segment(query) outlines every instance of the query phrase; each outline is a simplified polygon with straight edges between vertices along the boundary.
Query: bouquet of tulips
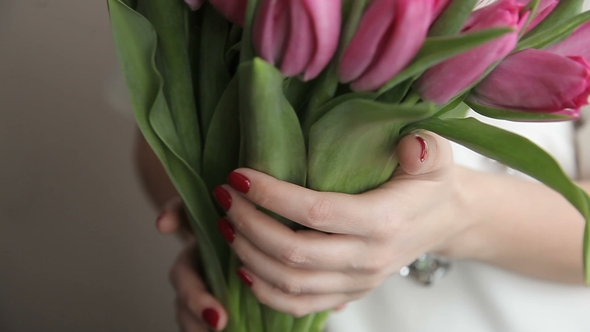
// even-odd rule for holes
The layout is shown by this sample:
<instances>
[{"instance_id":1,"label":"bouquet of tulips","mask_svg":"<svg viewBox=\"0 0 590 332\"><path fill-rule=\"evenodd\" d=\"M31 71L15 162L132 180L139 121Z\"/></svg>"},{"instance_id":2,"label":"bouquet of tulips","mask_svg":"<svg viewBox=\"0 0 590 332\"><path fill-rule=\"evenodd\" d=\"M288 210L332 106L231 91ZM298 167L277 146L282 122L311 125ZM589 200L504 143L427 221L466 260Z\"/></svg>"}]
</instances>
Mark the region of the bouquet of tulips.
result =
<instances>
[{"instance_id":1,"label":"bouquet of tulips","mask_svg":"<svg viewBox=\"0 0 590 332\"><path fill-rule=\"evenodd\" d=\"M485 116L514 121L560 121L577 119L590 93L590 12L581 13L582 0L500 0L487 5L475 0L208 0L108 0L115 43L126 78L139 127L166 169L185 204L198 241L204 273L211 291L224 303L231 317L226 331L260 332L321 331L328 315L324 313L295 318L261 305L235 275L240 264L216 229L216 221L224 214L212 202L214 191L236 167L249 167L313 190L356 194L378 187L391 177L398 164L392 153L401 137L419 130L429 130L533 177L564 195L588 221L590 217L590 198L567 177L550 155L522 137L466 117L469 108ZM589 235L586 231L585 254L586 273L590 282ZM276 218L293 228L297 226L275 214Z\"/></svg>"}]
</instances>

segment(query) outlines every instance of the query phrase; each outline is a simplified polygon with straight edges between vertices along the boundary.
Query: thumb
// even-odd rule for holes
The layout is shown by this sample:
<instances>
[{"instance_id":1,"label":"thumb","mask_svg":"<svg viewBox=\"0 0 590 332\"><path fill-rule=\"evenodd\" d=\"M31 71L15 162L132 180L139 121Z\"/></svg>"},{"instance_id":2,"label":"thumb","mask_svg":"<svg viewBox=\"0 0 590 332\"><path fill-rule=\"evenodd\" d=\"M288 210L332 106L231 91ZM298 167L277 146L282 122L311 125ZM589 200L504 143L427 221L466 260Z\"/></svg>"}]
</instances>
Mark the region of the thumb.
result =
<instances>
[{"instance_id":1,"label":"thumb","mask_svg":"<svg viewBox=\"0 0 590 332\"><path fill-rule=\"evenodd\" d=\"M419 132L408 135L401 140L396 151L396 155L403 171L410 175L420 175L443 172L451 168L453 164L453 155L451 145L449 141L442 137L430 132Z\"/></svg>"}]
</instances>

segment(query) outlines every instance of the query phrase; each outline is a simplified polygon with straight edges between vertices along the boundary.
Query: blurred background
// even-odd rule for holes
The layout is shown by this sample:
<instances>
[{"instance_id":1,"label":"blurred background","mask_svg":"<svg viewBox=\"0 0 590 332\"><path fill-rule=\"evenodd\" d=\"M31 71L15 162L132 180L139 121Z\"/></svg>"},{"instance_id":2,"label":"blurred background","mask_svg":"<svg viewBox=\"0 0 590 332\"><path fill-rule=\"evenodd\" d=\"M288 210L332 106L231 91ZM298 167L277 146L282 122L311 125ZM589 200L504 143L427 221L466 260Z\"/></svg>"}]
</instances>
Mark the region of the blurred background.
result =
<instances>
[{"instance_id":1,"label":"blurred background","mask_svg":"<svg viewBox=\"0 0 590 332\"><path fill-rule=\"evenodd\" d=\"M167 271L178 249L177 240L158 236L154 228L156 214L142 192L132 162L134 123L118 70L110 32L106 1L46 0L0 0L0 332L13 332L174 331L173 295L168 283Z\"/></svg>"}]
</instances>

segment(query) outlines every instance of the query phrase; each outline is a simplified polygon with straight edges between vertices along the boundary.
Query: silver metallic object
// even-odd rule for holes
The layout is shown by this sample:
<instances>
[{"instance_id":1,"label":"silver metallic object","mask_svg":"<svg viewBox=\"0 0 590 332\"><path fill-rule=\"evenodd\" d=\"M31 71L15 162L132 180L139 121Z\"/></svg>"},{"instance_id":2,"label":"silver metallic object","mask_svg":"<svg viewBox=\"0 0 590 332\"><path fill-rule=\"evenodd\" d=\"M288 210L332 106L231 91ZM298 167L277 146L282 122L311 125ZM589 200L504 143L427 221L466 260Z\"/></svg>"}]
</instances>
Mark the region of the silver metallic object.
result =
<instances>
[{"instance_id":1,"label":"silver metallic object","mask_svg":"<svg viewBox=\"0 0 590 332\"><path fill-rule=\"evenodd\" d=\"M410 265L402 268L399 273L401 276L411 278L425 286L430 286L436 281L442 278L449 270L451 265L449 261L438 256L426 253L422 255Z\"/></svg>"}]
</instances>

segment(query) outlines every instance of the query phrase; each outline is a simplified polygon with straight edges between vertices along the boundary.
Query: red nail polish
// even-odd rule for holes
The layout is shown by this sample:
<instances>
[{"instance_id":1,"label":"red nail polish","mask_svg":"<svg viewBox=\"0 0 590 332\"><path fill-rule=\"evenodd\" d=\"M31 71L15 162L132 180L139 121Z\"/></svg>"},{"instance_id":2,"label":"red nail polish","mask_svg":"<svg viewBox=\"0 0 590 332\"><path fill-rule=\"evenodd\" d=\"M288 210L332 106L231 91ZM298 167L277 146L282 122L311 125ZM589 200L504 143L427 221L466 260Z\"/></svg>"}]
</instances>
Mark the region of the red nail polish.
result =
<instances>
[{"instance_id":1,"label":"red nail polish","mask_svg":"<svg viewBox=\"0 0 590 332\"><path fill-rule=\"evenodd\" d=\"M228 180L228 184L238 191L245 194L249 191L251 187L251 183L249 179L243 175L237 172L233 172L229 175Z\"/></svg>"},{"instance_id":2,"label":"red nail polish","mask_svg":"<svg viewBox=\"0 0 590 332\"><path fill-rule=\"evenodd\" d=\"M248 287L252 287L254 281L252 277L244 271L240 269L240 270L237 271L237 273L240 278Z\"/></svg>"},{"instance_id":3,"label":"red nail polish","mask_svg":"<svg viewBox=\"0 0 590 332\"><path fill-rule=\"evenodd\" d=\"M227 211L231 208L232 202L232 198L229 192L225 189L223 187L219 186L214 191L214 195L219 205L226 211Z\"/></svg>"},{"instance_id":4,"label":"red nail polish","mask_svg":"<svg viewBox=\"0 0 590 332\"><path fill-rule=\"evenodd\" d=\"M420 162L425 162L428 155L428 144L425 139L419 136L416 136L416 139L420 142L421 148Z\"/></svg>"},{"instance_id":5,"label":"red nail polish","mask_svg":"<svg viewBox=\"0 0 590 332\"><path fill-rule=\"evenodd\" d=\"M205 320L206 321L208 325L215 329L216 329L219 322L219 315L217 311L213 309L209 308L208 308L203 311L202 316L204 321Z\"/></svg>"},{"instance_id":6,"label":"red nail polish","mask_svg":"<svg viewBox=\"0 0 590 332\"><path fill-rule=\"evenodd\" d=\"M218 221L218 228L223 237L231 244L235 239L236 236L234 227L231 224L227 219L223 218Z\"/></svg>"}]
</instances>

